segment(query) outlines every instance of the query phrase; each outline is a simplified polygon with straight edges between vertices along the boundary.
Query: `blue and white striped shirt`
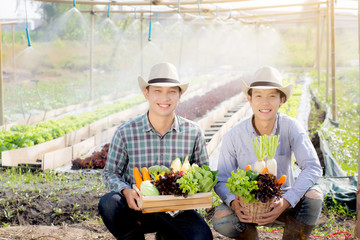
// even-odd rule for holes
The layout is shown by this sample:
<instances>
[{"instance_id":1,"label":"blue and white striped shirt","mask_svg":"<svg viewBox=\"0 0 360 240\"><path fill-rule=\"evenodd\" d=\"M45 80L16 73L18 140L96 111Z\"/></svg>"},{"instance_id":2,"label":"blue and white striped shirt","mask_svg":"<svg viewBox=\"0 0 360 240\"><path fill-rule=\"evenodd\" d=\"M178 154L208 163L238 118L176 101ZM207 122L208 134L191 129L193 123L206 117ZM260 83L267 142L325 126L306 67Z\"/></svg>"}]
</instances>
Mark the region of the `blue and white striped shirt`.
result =
<instances>
[{"instance_id":1,"label":"blue and white striped shirt","mask_svg":"<svg viewBox=\"0 0 360 240\"><path fill-rule=\"evenodd\" d=\"M286 193L282 196L294 207L307 190L315 184L318 178L322 176L322 169L315 150L309 138L307 133L297 120L284 114L278 113L273 130L271 134L279 135L279 140L280 144L277 148L275 158L277 162L277 176L286 175L287 179L282 188ZM218 161L218 168L219 172L217 185L214 188L216 192L225 203L230 206L231 201L235 199L235 195L230 193L225 184L231 176L231 171L239 169L245 169L248 164L253 167L257 160L251 139L259 136L256 132L252 124L252 118L250 117L242 121L231 129L224 137L221 148L220 155ZM296 161L301 171L295 182L292 167L292 153L294 153Z\"/></svg>"}]
</instances>

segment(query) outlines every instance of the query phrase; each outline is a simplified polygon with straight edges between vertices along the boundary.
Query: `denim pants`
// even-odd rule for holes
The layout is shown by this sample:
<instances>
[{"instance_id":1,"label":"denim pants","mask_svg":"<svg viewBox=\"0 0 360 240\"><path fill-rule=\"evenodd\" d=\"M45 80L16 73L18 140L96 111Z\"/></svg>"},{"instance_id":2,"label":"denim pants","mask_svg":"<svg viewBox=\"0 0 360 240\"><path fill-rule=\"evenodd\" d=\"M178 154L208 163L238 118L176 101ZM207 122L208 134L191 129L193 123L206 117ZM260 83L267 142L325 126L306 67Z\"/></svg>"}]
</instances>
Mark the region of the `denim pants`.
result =
<instances>
[{"instance_id":1,"label":"denim pants","mask_svg":"<svg viewBox=\"0 0 360 240\"><path fill-rule=\"evenodd\" d=\"M128 207L125 197L118 193L114 192L107 193L100 200L98 207L100 215L102 218L105 225L112 234L118 239L144 239L144 233L159 232L163 238L168 239L175 240L179 239L183 240L187 239L202 240L206 240L213 239L212 233L208 225L200 215L195 210L180 211L177 215L172 216L164 212L143 214Z\"/></svg>"},{"instance_id":2,"label":"denim pants","mask_svg":"<svg viewBox=\"0 0 360 240\"><path fill-rule=\"evenodd\" d=\"M316 225L316 223L320 215L323 203L322 199L317 199L311 198L304 196L298 203L294 208L290 207L285 210L274 222L267 225L265 225L269 227L284 226L286 217L288 214L301 223L312 226ZM228 209L233 212L232 213L221 218L212 217L213 226L216 231L223 235L231 238L235 238L246 229L246 223L241 223L233 209L223 203L216 208L215 212Z\"/></svg>"}]
</instances>

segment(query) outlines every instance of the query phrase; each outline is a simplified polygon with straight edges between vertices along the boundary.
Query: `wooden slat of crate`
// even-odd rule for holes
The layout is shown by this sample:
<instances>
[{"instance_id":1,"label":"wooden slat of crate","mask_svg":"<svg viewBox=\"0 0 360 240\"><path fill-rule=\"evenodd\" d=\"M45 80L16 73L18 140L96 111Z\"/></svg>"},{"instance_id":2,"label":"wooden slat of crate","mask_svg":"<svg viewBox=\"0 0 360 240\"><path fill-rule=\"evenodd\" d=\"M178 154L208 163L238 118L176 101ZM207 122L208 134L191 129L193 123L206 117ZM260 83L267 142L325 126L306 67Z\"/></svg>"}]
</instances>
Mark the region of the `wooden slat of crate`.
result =
<instances>
[{"instance_id":1,"label":"wooden slat of crate","mask_svg":"<svg viewBox=\"0 0 360 240\"><path fill-rule=\"evenodd\" d=\"M158 212L171 211L184 210L202 208L207 208L212 206L212 195L211 191L206 193L199 193L189 196L185 198L181 196L175 196L171 195L167 196L161 195L163 196L144 196L142 204L142 212L145 213Z\"/></svg>"},{"instance_id":2,"label":"wooden slat of crate","mask_svg":"<svg viewBox=\"0 0 360 240\"><path fill-rule=\"evenodd\" d=\"M144 209L143 208L142 213L146 213L163 212L171 211L186 210L203 208L209 208L213 205L209 204L193 204L191 205L182 205L176 206L170 207L172 206L166 207L158 207Z\"/></svg>"}]
</instances>

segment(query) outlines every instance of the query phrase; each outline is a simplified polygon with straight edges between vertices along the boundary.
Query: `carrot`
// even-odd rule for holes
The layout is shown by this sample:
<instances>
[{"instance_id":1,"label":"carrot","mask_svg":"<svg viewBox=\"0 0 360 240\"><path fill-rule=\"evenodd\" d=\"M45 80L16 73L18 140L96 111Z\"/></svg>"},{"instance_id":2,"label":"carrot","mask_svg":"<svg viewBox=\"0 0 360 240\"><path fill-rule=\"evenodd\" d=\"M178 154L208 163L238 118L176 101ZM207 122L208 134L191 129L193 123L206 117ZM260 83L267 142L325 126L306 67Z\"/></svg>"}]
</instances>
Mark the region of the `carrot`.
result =
<instances>
[{"instance_id":1,"label":"carrot","mask_svg":"<svg viewBox=\"0 0 360 240\"><path fill-rule=\"evenodd\" d=\"M247 165L245 171L252 170L252 169L251 165Z\"/></svg>"},{"instance_id":2,"label":"carrot","mask_svg":"<svg viewBox=\"0 0 360 240\"><path fill-rule=\"evenodd\" d=\"M268 169L269 168L265 167L262 172L261 174L263 174L268 173Z\"/></svg>"},{"instance_id":3,"label":"carrot","mask_svg":"<svg viewBox=\"0 0 360 240\"><path fill-rule=\"evenodd\" d=\"M140 190L140 186L143 180L142 179L141 173L140 172L138 168L139 167L134 167L134 176L136 185L139 190Z\"/></svg>"},{"instance_id":4,"label":"carrot","mask_svg":"<svg viewBox=\"0 0 360 240\"><path fill-rule=\"evenodd\" d=\"M277 183L281 185L283 185L285 183L286 179L286 175L282 175L278 180Z\"/></svg>"},{"instance_id":5,"label":"carrot","mask_svg":"<svg viewBox=\"0 0 360 240\"><path fill-rule=\"evenodd\" d=\"M148 169L145 167L143 167L142 170L143 181L150 180L151 180L151 179Z\"/></svg>"}]
</instances>

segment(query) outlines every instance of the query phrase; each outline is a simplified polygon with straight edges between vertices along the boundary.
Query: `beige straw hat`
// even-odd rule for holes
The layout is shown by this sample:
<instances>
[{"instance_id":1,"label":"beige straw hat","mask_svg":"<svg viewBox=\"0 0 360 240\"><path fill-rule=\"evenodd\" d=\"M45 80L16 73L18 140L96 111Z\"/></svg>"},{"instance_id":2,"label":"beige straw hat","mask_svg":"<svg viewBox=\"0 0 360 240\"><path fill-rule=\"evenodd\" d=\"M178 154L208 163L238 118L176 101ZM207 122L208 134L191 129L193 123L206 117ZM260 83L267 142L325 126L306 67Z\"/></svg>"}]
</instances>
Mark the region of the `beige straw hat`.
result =
<instances>
[{"instance_id":1,"label":"beige straw hat","mask_svg":"<svg viewBox=\"0 0 360 240\"><path fill-rule=\"evenodd\" d=\"M141 90L144 91L146 87L150 85L155 86L159 86L168 87L179 86L181 89L182 93L183 93L187 90L189 83L184 83L180 82L178 73L176 68L173 64L165 62L164 63L160 63L153 66L151 69L148 80L146 81L143 77L139 76L138 78L138 82Z\"/></svg>"},{"instance_id":2,"label":"beige straw hat","mask_svg":"<svg viewBox=\"0 0 360 240\"><path fill-rule=\"evenodd\" d=\"M293 84L289 84L288 86L284 87L282 84L282 78L280 72L276 69L272 67L268 66L263 66L255 72L254 76L249 86L242 79L241 84L241 86L244 93L247 94L250 88L259 89L277 89L284 93L286 97L285 101L289 99L291 95L293 88Z\"/></svg>"}]
</instances>

